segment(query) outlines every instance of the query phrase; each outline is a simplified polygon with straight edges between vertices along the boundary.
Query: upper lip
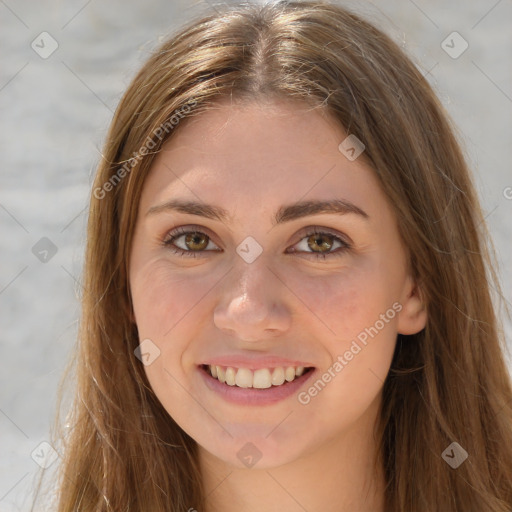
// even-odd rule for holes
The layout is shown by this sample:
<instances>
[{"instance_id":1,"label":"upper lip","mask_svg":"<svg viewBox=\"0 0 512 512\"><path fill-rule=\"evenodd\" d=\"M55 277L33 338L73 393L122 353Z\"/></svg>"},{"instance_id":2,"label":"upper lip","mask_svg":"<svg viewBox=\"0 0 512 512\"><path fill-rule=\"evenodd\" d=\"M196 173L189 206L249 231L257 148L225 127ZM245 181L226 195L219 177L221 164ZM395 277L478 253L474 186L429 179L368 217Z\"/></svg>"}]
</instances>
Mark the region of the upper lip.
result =
<instances>
[{"instance_id":1,"label":"upper lip","mask_svg":"<svg viewBox=\"0 0 512 512\"><path fill-rule=\"evenodd\" d=\"M232 355L213 358L200 364L213 365L224 367L247 368L253 370L265 368L288 367L313 367L313 365L307 362L291 359L283 358L275 356L249 357L245 357Z\"/></svg>"}]
</instances>

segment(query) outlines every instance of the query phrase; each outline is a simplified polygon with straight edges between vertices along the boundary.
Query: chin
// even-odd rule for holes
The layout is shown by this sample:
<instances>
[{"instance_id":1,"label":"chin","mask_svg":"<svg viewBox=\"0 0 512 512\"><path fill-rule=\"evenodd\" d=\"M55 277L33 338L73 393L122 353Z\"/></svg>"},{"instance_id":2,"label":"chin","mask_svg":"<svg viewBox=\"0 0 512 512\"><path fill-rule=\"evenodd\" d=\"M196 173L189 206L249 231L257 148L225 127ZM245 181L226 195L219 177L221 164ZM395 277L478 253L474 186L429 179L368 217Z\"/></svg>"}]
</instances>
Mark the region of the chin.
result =
<instances>
[{"instance_id":1,"label":"chin","mask_svg":"<svg viewBox=\"0 0 512 512\"><path fill-rule=\"evenodd\" d=\"M279 467L295 461L303 455L303 450L298 448L296 439L292 436L287 437L289 442L284 444L282 440L277 441L269 436L267 427L265 435L257 436L249 436L246 434L242 436L230 438L223 443L208 443L208 445L201 444L201 447L215 457L232 467L238 469L258 469L265 470Z\"/></svg>"}]
</instances>

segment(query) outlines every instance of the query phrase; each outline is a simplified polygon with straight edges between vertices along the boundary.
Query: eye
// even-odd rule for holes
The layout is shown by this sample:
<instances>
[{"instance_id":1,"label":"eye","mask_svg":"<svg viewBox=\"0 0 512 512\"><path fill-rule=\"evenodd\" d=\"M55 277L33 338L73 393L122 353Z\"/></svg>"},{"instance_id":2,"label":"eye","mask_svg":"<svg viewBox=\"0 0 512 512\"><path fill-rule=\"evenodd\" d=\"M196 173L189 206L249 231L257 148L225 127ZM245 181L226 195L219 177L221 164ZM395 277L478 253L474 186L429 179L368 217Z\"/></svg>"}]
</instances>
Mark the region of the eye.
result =
<instances>
[{"instance_id":1,"label":"eye","mask_svg":"<svg viewBox=\"0 0 512 512\"><path fill-rule=\"evenodd\" d=\"M204 251L213 245L216 247L211 241L209 236L203 232L195 229L195 226L190 226L186 227L179 227L169 233L167 238L163 242L170 250L180 256L189 257L196 257L196 253ZM182 238L183 240L178 243L175 243Z\"/></svg>"},{"instance_id":2,"label":"eye","mask_svg":"<svg viewBox=\"0 0 512 512\"><path fill-rule=\"evenodd\" d=\"M315 259L330 257L338 257L351 248L351 245L339 236L331 232L325 228L313 227L306 232L301 240L295 245L298 249L292 248L291 253L295 253L304 252L308 254L312 254ZM178 227L169 233L163 243L167 247L174 253L184 257L197 257L198 253L214 251L216 252L220 251L207 234L199 230L199 227L194 226ZM213 244L216 249L212 249Z\"/></svg>"},{"instance_id":3,"label":"eye","mask_svg":"<svg viewBox=\"0 0 512 512\"><path fill-rule=\"evenodd\" d=\"M351 248L351 245L339 236L331 232L325 228L315 227L305 229L309 229L304 236L295 246L299 250L293 249L289 252L305 252L308 254L312 254L315 259L321 258L324 259L328 257L338 257ZM313 250L310 252L307 250L309 249ZM338 250L332 250L333 248Z\"/></svg>"}]
</instances>

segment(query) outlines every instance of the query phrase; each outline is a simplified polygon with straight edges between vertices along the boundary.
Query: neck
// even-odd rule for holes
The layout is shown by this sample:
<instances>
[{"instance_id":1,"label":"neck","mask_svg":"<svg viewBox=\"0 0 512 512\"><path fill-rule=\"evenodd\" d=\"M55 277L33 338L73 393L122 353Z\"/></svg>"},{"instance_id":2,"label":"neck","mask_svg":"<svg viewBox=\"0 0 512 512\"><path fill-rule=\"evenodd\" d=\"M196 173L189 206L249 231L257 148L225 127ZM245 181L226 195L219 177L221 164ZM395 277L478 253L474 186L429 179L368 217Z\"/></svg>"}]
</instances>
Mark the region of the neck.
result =
<instances>
[{"instance_id":1,"label":"neck","mask_svg":"<svg viewBox=\"0 0 512 512\"><path fill-rule=\"evenodd\" d=\"M375 421L369 422L368 417L337 437L325 442L314 451L282 465L267 469L247 468L236 468L209 453L200 447L199 454L206 498L206 512L259 512L263 510L271 512L286 510L290 512L384 512L384 474L381 462L375 466L376 447L373 432ZM375 420L377 408L370 408L374 411L366 411L365 417L371 412L370 416Z\"/></svg>"}]
</instances>

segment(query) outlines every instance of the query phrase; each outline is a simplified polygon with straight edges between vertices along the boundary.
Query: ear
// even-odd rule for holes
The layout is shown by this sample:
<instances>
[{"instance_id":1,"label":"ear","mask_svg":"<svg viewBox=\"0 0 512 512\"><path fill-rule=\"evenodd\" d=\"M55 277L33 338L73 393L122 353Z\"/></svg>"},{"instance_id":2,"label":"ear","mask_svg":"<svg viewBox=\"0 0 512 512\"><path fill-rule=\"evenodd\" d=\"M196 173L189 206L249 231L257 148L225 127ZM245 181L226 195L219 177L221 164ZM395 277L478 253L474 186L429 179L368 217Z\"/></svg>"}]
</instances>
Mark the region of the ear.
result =
<instances>
[{"instance_id":1,"label":"ear","mask_svg":"<svg viewBox=\"0 0 512 512\"><path fill-rule=\"evenodd\" d=\"M400 303L402 308L398 316L397 330L399 334L410 335L420 332L425 326L428 318L423 293L420 286L415 282L411 276L408 276Z\"/></svg>"}]
</instances>

